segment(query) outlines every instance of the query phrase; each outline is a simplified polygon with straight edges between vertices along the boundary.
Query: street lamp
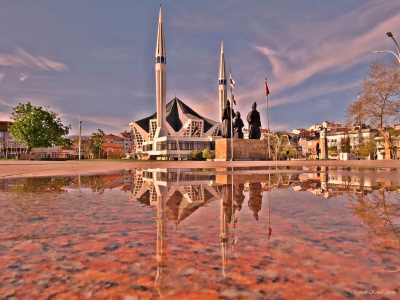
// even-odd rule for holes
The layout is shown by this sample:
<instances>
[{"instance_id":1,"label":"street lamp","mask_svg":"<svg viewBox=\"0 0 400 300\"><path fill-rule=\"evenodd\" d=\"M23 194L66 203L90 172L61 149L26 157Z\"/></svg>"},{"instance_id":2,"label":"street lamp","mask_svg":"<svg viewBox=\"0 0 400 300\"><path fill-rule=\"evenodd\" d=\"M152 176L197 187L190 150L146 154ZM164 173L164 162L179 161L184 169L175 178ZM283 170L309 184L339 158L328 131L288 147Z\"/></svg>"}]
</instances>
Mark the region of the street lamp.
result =
<instances>
[{"instance_id":1,"label":"street lamp","mask_svg":"<svg viewBox=\"0 0 400 300\"><path fill-rule=\"evenodd\" d=\"M398 42L394 36L392 32L387 32L386 35L390 38L392 39L396 46L397 50L397 53L399 57L400 55L400 46Z\"/></svg>"},{"instance_id":2,"label":"street lamp","mask_svg":"<svg viewBox=\"0 0 400 300\"><path fill-rule=\"evenodd\" d=\"M400 45L394 36L392 32L386 32L386 35L394 41L396 47L397 53L395 51L387 50L377 51L373 51L376 53L388 53L394 56L400 65Z\"/></svg>"}]
</instances>

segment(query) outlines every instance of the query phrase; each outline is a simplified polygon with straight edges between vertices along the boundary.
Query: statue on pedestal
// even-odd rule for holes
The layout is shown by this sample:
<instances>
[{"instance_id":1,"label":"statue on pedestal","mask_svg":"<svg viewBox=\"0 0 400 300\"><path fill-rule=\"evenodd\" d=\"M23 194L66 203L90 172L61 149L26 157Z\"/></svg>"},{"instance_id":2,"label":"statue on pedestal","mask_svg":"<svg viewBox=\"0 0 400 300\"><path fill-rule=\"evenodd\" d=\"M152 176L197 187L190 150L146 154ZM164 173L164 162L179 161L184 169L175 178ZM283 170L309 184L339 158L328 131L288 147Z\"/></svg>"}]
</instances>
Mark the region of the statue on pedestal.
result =
<instances>
[{"instance_id":1,"label":"statue on pedestal","mask_svg":"<svg viewBox=\"0 0 400 300\"><path fill-rule=\"evenodd\" d=\"M226 106L223 113L222 122L222 136L225 138L231 138L232 136L232 119L234 116L235 115L233 110L230 106L230 103L231 102L227 101Z\"/></svg>"},{"instance_id":2,"label":"statue on pedestal","mask_svg":"<svg viewBox=\"0 0 400 300\"><path fill-rule=\"evenodd\" d=\"M258 111L257 110L257 104L255 101L252 106L252 110L247 116L247 121L249 124L249 139L260 139L261 137L261 124L260 115Z\"/></svg>"},{"instance_id":3,"label":"statue on pedestal","mask_svg":"<svg viewBox=\"0 0 400 300\"><path fill-rule=\"evenodd\" d=\"M243 139L243 134L242 129L244 126L244 124L241 118L240 112L238 111L237 111L233 120L233 124L234 138Z\"/></svg>"}]
</instances>

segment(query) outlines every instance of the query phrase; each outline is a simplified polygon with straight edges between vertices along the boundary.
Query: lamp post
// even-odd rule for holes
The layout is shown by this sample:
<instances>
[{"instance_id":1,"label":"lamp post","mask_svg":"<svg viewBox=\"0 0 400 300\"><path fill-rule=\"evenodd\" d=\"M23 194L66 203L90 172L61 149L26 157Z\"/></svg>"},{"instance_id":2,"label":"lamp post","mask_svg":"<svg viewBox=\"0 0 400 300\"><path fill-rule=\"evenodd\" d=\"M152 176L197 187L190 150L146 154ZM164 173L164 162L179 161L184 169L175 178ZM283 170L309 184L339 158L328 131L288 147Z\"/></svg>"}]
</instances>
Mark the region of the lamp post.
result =
<instances>
[{"instance_id":1,"label":"lamp post","mask_svg":"<svg viewBox=\"0 0 400 300\"><path fill-rule=\"evenodd\" d=\"M392 39L396 46L397 50L397 56L400 57L400 46L398 42L394 36L392 32L386 32L386 35L390 38Z\"/></svg>"},{"instance_id":2,"label":"lamp post","mask_svg":"<svg viewBox=\"0 0 400 300\"><path fill-rule=\"evenodd\" d=\"M394 51L389 50L375 51L375 53L388 53L394 56L400 65L400 45L396 39L392 32L386 32L386 35L393 40L394 43L396 47L397 53Z\"/></svg>"}]
</instances>

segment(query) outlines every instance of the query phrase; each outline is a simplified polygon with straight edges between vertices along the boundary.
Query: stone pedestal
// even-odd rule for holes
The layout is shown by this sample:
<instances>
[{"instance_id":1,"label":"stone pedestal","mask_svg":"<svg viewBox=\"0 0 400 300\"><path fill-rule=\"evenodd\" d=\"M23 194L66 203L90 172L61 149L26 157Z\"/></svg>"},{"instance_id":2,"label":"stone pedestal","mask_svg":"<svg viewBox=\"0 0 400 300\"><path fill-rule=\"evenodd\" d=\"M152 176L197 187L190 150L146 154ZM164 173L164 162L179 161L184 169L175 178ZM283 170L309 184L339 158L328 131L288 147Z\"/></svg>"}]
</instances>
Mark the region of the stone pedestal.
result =
<instances>
[{"instance_id":1,"label":"stone pedestal","mask_svg":"<svg viewBox=\"0 0 400 300\"><path fill-rule=\"evenodd\" d=\"M328 152L327 135L327 130L328 129L324 128L320 131L320 155L319 159L323 160L327 160L328 158Z\"/></svg>"},{"instance_id":2,"label":"stone pedestal","mask_svg":"<svg viewBox=\"0 0 400 300\"><path fill-rule=\"evenodd\" d=\"M268 154L267 140L261 140L239 139L233 139L233 160L267 160ZM221 138L215 140L215 161L227 161L231 160L231 139Z\"/></svg>"}]
</instances>

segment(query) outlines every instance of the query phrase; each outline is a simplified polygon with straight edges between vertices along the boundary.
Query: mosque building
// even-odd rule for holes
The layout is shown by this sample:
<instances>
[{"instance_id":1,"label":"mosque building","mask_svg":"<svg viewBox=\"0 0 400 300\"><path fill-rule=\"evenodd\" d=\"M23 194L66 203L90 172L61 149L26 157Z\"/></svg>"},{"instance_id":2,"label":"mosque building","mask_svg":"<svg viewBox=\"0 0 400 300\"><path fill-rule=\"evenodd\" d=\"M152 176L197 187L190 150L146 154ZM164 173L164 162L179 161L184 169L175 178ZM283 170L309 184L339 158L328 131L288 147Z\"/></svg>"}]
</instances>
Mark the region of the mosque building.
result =
<instances>
[{"instance_id":1,"label":"mosque building","mask_svg":"<svg viewBox=\"0 0 400 300\"><path fill-rule=\"evenodd\" d=\"M215 139L221 135L221 125L220 120L227 101L227 82L225 68L225 62L223 46L221 43L220 61L218 79L218 106L220 118L219 122L203 117L193 109L176 97L166 104L166 96L167 86L165 34L164 34L162 10L160 7L158 22L157 37L155 53L155 72L156 94L156 112L148 117L129 123L131 129L137 156L142 159L166 159L170 160L177 159L190 159L193 151L207 149L214 150L215 144Z\"/></svg>"}]
</instances>

